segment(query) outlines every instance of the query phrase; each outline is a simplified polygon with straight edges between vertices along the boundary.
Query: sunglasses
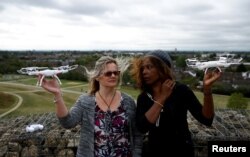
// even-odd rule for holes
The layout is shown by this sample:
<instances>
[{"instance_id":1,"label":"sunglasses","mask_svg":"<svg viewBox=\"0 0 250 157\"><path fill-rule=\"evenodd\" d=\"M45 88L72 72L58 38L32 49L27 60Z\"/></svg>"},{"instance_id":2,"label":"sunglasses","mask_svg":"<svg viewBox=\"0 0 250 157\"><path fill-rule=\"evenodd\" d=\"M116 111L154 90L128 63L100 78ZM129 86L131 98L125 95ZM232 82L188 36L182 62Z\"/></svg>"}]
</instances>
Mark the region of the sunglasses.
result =
<instances>
[{"instance_id":1,"label":"sunglasses","mask_svg":"<svg viewBox=\"0 0 250 157\"><path fill-rule=\"evenodd\" d=\"M120 71L106 71L108 72L101 73L106 77L110 77L114 74L116 76L118 76L120 73Z\"/></svg>"}]
</instances>

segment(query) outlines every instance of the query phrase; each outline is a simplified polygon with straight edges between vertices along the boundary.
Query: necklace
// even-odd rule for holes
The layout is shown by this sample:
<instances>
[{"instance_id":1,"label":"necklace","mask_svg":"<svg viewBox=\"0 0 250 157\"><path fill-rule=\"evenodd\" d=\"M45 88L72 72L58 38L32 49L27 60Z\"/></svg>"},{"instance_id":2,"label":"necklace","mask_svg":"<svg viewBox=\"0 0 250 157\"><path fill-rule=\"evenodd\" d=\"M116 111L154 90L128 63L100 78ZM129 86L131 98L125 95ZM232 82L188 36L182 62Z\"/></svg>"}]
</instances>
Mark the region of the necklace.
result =
<instances>
[{"instance_id":1,"label":"necklace","mask_svg":"<svg viewBox=\"0 0 250 157\"><path fill-rule=\"evenodd\" d=\"M102 96L98 90L98 93L100 97L105 104L108 108L107 111L104 115L104 119L105 121L104 126L104 130L107 134L108 136L109 134L109 133L112 127L112 117L110 107L116 94L116 91L115 91L109 104L108 104Z\"/></svg>"},{"instance_id":2,"label":"necklace","mask_svg":"<svg viewBox=\"0 0 250 157\"><path fill-rule=\"evenodd\" d=\"M108 108L107 112L108 111L110 111L110 107L116 94L116 91L115 91L109 104L108 104L104 98L102 96L98 90L98 93L100 97L105 104Z\"/></svg>"}]
</instances>

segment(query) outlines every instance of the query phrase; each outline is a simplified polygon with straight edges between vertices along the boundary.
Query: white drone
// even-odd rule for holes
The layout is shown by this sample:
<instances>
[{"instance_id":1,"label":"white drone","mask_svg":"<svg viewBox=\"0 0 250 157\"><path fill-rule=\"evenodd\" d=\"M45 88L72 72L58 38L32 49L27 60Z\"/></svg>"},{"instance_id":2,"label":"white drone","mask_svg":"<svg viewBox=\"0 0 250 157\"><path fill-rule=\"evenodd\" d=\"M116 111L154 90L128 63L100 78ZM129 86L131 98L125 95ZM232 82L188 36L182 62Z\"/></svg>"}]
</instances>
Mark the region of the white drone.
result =
<instances>
[{"instance_id":1,"label":"white drone","mask_svg":"<svg viewBox=\"0 0 250 157\"><path fill-rule=\"evenodd\" d=\"M41 86L43 81L44 77L54 77L58 80L59 84L62 84L60 80L57 75L60 74L66 73L77 68L78 66L79 65L74 65L70 66L66 65L68 66L63 66L52 68L54 69L49 69L46 67L30 67L22 68L16 72L19 72L20 74L37 75L35 76L42 75L41 79L38 80L37 85L37 86ZM45 70L40 70L40 69L44 69Z\"/></svg>"},{"instance_id":2,"label":"white drone","mask_svg":"<svg viewBox=\"0 0 250 157\"><path fill-rule=\"evenodd\" d=\"M31 72L34 72L39 70L48 69L48 67L27 67L23 68L19 69L21 70L17 70L18 73L23 74L27 74Z\"/></svg>"},{"instance_id":3,"label":"white drone","mask_svg":"<svg viewBox=\"0 0 250 157\"><path fill-rule=\"evenodd\" d=\"M195 69L204 70L210 68L220 67L221 68L225 68L229 67L233 65L238 65L242 64L246 65L250 65L250 63L244 62L242 62L243 58L239 57L237 58L233 57L236 55L232 54L224 54L220 56L219 59L215 60L207 61L201 61L196 58L189 58L184 61L186 61L186 65L191 68Z\"/></svg>"},{"instance_id":4,"label":"white drone","mask_svg":"<svg viewBox=\"0 0 250 157\"><path fill-rule=\"evenodd\" d=\"M37 130L43 130L44 126L40 124L34 124L26 126L26 132L33 132Z\"/></svg>"}]
</instances>

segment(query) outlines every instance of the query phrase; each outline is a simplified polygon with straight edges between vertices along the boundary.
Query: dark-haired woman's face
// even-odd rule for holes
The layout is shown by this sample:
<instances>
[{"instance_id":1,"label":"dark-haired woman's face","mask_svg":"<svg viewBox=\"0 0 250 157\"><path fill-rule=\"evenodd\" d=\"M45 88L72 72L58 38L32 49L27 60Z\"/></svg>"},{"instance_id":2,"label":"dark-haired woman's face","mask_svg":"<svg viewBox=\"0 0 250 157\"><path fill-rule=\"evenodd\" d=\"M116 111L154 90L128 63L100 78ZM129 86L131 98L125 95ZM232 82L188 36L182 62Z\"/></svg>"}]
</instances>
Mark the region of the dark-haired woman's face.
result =
<instances>
[{"instance_id":1,"label":"dark-haired woman's face","mask_svg":"<svg viewBox=\"0 0 250 157\"><path fill-rule=\"evenodd\" d=\"M143 81L144 82L149 85L151 85L155 83L159 80L159 76L158 69L153 64L149 58L145 58L142 63L141 71L142 75Z\"/></svg>"}]
</instances>

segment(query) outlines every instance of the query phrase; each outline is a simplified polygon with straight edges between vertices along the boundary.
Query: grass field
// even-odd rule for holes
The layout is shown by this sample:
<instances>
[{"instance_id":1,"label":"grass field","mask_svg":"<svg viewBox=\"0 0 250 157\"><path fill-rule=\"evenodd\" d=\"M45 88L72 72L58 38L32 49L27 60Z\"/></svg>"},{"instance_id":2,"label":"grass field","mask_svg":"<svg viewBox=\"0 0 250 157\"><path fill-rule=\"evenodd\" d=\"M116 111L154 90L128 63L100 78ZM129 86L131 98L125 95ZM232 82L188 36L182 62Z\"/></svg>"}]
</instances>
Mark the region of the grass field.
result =
<instances>
[{"instance_id":1,"label":"grass field","mask_svg":"<svg viewBox=\"0 0 250 157\"><path fill-rule=\"evenodd\" d=\"M6 116L16 116L33 114L38 113L50 112L54 112L55 108L53 102L53 95L47 92L40 87L36 87L36 78L32 77L25 77L25 78L0 82L0 115L15 106L18 100L17 98L4 92L8 92L17 94L23 98L23 102L19 108ZM61 89L62 87L63 95L64 99L67 106L69 108L73 105L77 98L84 92L88 91L88 86L87 82L73 81L61 80L62 82ZM213 94L214 100L215 108L225 108L228 101L229 96ZM140 91L131 87L126 87L122 86L118 88L124 92L128 93L130 95L135 99L136 99ZM200 92L195 92L195 94L202 103L203 101L203 94ZM248 100L248 110L250 107L250 99L246 99Z\"/></svg>"}]
</instances>

